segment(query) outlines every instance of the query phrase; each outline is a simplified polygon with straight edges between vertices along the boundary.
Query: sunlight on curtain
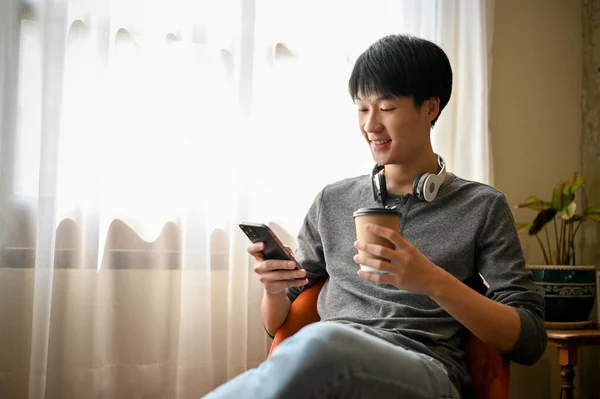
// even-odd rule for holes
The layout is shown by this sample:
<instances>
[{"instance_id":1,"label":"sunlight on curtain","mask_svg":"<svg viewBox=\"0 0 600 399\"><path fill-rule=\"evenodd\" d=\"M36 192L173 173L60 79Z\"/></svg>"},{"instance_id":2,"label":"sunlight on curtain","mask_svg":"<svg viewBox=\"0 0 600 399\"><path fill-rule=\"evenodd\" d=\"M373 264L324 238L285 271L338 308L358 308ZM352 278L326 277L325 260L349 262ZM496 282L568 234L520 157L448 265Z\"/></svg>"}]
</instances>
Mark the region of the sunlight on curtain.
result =
<instances>
[{"instance_id":1,"label":"sunlight on curtain","mask_svg":"<svg viewBox=\"0 0 600 399\"><path fill-rule=\"evenodd\" d=\"M434 148L445 156L451 170L463 177L489 182L487 125L488 39L486 31L490 1L380 0L367 7L362 1L190 0L45 0L6 0L0 13L0 99L0 332L0 397L61 398L100 397L196 398L235 375L259 364L265 357L270 343L261 324L259 307L263 291L245 249L249 242L236 225L243 220L269 223L289 246L296 247L295 237L312 200L326 183L370 172L372 160L357 127L355 107L347 92L347 81L355 59L369 44L388 33L411 33L435 40L447 51L454 68L456 82L451 101L433 132Z\"/></svg>"}]
</instances>

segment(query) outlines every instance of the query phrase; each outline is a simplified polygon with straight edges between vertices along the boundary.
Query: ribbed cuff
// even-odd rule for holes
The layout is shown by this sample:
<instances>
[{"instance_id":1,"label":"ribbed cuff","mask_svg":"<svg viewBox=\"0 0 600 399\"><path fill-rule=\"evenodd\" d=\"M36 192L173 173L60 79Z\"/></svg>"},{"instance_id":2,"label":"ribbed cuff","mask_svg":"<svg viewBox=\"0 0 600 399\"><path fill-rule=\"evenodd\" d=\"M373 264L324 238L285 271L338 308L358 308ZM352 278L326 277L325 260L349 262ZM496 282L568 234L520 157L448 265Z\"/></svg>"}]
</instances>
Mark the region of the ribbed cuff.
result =
<instances>
[{"instance_id":1,"label":"ribbed cuff","mask_svg":"<svg viewBox=\"0 0 600 399\"><path fill-rule=\"evenodd\" d=\"M521 330L517 341L511 351L499 352L509 360L524 365L531 365L537 362L543 354L547 345L547 334L542 320L534 316L529 310L522 308L515 308L520 318L521 324Z\"/></svg>"}]
</instances>

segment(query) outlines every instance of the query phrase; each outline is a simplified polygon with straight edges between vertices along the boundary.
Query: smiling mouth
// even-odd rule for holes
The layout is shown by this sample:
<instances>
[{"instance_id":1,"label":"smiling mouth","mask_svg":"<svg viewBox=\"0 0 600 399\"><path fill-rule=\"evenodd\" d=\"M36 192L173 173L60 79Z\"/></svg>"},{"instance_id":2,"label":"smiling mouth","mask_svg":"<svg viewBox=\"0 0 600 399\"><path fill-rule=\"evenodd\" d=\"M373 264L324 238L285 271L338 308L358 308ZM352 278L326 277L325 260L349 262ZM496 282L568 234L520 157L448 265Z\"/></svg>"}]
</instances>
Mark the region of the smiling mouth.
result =
<instances>
[{"instance_id":1,"label":"smiling mouth","mask_svg":"<svg viewBox=\"0 0 600 399\"><path fill-rule=\"evenodd\" d=\"M372 143L376 145L381 145L386 144L392 141L391 139L387 140L379 140L375 141L371 140L371 144Z\"/></svg>"}]
</instances>

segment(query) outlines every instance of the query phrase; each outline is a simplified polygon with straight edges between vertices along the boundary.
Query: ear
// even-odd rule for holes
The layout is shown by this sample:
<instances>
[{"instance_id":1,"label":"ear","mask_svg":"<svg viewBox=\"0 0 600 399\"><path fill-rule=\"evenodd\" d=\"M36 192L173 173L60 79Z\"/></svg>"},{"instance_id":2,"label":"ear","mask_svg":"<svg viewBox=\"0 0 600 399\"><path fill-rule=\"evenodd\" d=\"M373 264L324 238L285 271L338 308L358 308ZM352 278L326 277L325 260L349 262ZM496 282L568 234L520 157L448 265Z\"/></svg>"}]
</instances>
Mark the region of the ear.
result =
<instances>
[{"instance_id":1,"label":"ear","mask_svg":"<svg viewBox=\"0 0 600 399\"><path fill-rule=\"evenodd\" d=\"M427 119L431 122L437 117L439 113L440 107L439 108L440 101L438 97L434 97L427 100L426 100L424 105L426 110L427 115Z\"/></svg>"}]
</instances>

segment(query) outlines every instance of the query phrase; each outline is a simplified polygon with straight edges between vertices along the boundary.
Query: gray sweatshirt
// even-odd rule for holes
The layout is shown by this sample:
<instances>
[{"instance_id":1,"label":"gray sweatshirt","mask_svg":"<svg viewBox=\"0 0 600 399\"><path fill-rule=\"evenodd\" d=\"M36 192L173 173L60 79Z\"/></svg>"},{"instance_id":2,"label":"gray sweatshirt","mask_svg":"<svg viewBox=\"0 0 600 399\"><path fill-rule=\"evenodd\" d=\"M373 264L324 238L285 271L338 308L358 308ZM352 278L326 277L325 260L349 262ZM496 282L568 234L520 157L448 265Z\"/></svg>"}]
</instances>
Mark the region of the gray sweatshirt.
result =
<instances>
[{"instance_id":1,"label":"gray sweatshirt","mask_svg":"<svg viewBox=\"0 0 600 399\"><path fill-rule=\"evenodd\" d=\"M318 311L322 320L345 323L392 343L436 358L446 366L451 378L457 386L464 387L470 381L464 360L462 347L466 329L429 297L412 293L387 284L380 284L362 279L356 273L359 267L352 258L358 251L352 246L356 238L353 212L359 208L380 206L373 198L369 175L347 179L327 186L316 197L306 216L298 237L297 261L306 269L310 285L320 278L329 277L318 298ZM521 319L521 332L515 347L503 354L508 360L528 365L536 362L543 354L547 341L544 325L544 302L531 279L531 273L526 269L512 214L503 194L490 186L461 179L453 174L440 188L437 198L432 202L420 201L411 195L389 196L387 205L396 206L402 215L400 234L417 248L429 259L469 286L496 301L515 308ZM293 301L304 287L288 289L287 295ZM490 286L486 290L479 273Z\"/></svg>"}]
</instances>

